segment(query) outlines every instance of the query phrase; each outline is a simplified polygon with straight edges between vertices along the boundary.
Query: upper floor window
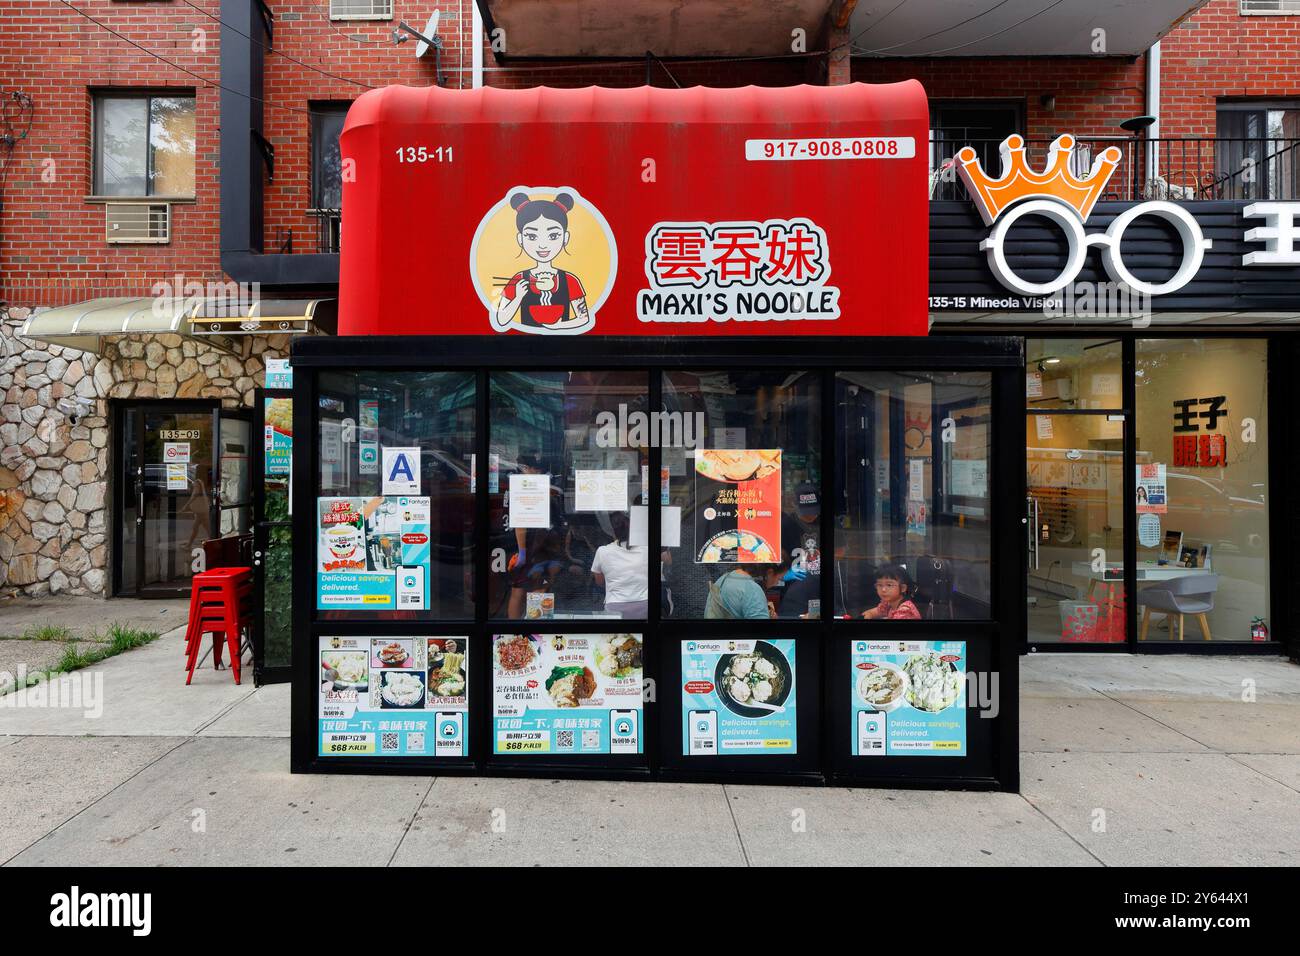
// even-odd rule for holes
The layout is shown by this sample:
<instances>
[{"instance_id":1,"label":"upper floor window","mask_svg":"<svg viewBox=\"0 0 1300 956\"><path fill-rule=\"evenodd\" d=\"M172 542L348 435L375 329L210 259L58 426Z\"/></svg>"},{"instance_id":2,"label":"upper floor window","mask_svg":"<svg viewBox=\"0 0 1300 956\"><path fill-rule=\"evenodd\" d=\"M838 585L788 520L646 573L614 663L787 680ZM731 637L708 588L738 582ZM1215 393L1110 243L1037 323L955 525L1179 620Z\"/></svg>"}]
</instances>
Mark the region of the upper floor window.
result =
<instances>
[{"instance_id":1,"label":"upper floor window","mask_svg":"<svg viewBox=\"0 0 1300 956\"><path fill-rule=\"evenodd\" d=\"M1300 0L1240 0L1240 13L1245 14L1300 14Z\"/></svg>"},{"instance_id":2,"label":"upper floor window","mask_svg":"<svg viewBox=\"0 0 1300 956\"><path fill-rule=\"evenodd\" d=\"M341 208L342 166L339 139L349 102L313 104L311 110L312 162L312 208L334 210Z\"/></svg>"},{"instance_id":3,"label":"upper floor window","mask_svg":"<svg viewBox=\"0 0 1300 956\"><path fill-rule=\"evenodd\" d=\"M1216 198L1247 200L1263 199L1290 200L1300 196L1300 100L1226 100L1217 104L1217 137L1214 177Z\"/></svg>"},{"instance_id":4,"label":"upper floor window","mask_svg":"<svg viewBox=\"0 0 1300 956\"><path fill-rule=\"evenodd\" d=\"M330 19L337 20L387 20L393 18L393 0L330 0L329 7Z\"/></svg>"},{"instance_id":5,"label":"upper floor window","mask_svg":"<svg viewBox=\"0 0 1300 956\"><path fill-rule=\"evenodd\" d=\"M96 95L94 101L94 194L102 196L127 197L168 197L191 198L195 195L196 104L194 96L114 93Z\"/></svg>"}]
</instances>

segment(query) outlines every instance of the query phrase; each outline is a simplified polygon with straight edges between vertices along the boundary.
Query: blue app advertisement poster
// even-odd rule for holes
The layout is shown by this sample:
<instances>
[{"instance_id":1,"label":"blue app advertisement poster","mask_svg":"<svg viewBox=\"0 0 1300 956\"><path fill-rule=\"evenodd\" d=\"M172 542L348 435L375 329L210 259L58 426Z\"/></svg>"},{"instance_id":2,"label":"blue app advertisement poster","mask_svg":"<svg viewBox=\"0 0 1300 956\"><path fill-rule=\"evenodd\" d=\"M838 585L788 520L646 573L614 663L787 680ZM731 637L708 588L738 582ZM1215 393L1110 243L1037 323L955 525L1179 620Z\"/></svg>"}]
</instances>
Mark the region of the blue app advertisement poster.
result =
<instances>
[{"instance_id":1,"label":"blue app advertisement poster","mask_svg":"<svg viewBox=\"0 0 1300 956\"><path fill-rule=\"evenodd\" d=\"M292 400L285 398L264 398L265 433L264 438L264 473L268 476L286 476L290 474L292 447Z\"/></svg>"},{"instance_id":2,"label":"blue app advertisement poster","mask_svg":"<svg viewBox=\"0 0 1300 956\"><path fill-rule=\"evenodd\" d=\"M858 641L853 641L850 648L851 701L852 713L851 747L854 756L965 756L967 751L966 682L966 645L964 641Z\"/></svg>"},{"instance_id":3,"label":"blue app advertisement poster","mask_svg":"<svg viewBox=\"0 0 1300 956\"><path fill-rule=\"evenodd\" d=\"M795 643L792 639L756 640L718 640L692 640L682 642L682 754L689 756L711 756L775 754L797 754L796 666Z\"/></svg>"},{"instance_id":4,"label":"blue app advertisement poster","mask_svg":"<svg viewBox=\"0 0 1300 956\"><path fill-rule=\"evenodd\" d=\"M320 676L318 753L322 756L463 757L468 755L468 641L463 637L322 637L319 644Z\"/></svg>"},{"instance_id":5,"label":"blue app advertisement poster","mask_svg":"<svg viewBox=\"0 0 1300 956\"><path fill-rule=\"evenodd\" d=\"M642 634L500 634L493 638L494 754L511 755L642 754L643 688Z\"/></svg>"},{"instance_id":6,"label":"blue app advertisement poster","mask_svg":"<svg viewBox=\"0 0 1300 956\"><path fill-rule=\"evenodd\" d=\"M317 608L328 610L352 609L371 610L423 610L428 608L430 550L430 498L410 496L387 496L379 497L318 497Z\"/></svg>"}]
</instances>

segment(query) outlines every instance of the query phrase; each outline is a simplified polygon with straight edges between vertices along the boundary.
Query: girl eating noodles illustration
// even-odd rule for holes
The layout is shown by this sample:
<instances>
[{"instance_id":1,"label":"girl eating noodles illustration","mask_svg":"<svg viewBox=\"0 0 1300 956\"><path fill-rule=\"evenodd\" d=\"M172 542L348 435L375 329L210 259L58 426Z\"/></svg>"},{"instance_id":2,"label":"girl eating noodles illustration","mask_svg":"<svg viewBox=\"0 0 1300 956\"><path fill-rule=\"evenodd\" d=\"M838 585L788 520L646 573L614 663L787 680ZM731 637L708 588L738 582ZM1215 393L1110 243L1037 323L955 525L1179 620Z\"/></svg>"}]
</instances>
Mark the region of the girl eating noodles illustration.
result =
<instances>
[{"instance_id":1,"label":"girl eating noodles illustration","mask_svg":"<svg viewBox=\"0 0 1300 956\"><path fill-rule=\"evenodd\" d=\"M574 205L574 197L562 191L552 199L531 199L526 193L518 192L509 197L510 206L516 210L517 241L523 253L535 263L533 267L517 273L509 279L492 316L494 328L501 333L513 328L530 333L575 334L586 331L594 325L594 313L589 309L585 291L578 277L555 266L554 259L566 249L570 239L568 214Z\"/></svg>"}]
</instances>

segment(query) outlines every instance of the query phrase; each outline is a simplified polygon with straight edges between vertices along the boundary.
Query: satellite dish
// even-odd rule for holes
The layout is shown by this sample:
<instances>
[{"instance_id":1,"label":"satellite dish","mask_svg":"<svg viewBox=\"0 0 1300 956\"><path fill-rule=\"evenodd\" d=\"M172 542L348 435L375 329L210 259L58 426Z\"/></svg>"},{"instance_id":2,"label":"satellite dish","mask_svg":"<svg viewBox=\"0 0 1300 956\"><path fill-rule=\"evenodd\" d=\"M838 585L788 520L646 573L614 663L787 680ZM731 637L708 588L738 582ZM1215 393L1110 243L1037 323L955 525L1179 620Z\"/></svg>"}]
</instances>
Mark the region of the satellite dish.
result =
<instances>
[{"instance_id":1,"label":"satellite dish","mask_svg":"<svg viewBox=\"0 0 1300 956\"><path fill-rule=\"evenodd\" d=\"M440 9L435 9L422 32L423 36L432 40L436 38L440 19ZM418 42L415 52L417 58L422 58L430 48L430 44L423 39Z\"/></svg>"}]
</instances>

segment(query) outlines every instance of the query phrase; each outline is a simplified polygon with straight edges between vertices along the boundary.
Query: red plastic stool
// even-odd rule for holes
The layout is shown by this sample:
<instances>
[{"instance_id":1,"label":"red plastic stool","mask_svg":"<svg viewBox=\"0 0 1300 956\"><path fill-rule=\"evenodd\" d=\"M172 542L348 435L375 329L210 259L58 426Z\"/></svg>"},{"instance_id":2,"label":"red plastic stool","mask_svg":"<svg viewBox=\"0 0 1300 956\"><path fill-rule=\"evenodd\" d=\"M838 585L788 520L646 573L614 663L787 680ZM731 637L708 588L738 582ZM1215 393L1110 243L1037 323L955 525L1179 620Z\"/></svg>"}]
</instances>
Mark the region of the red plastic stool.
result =
<instances>
[{"instance_id":1,"label":"red plastic stool","mask_svg":"<svg viewBox=\"0 0 1300 956\"><path fill-rule=\"evenodd\" d=\"M241 683L241 659L245 648L244 635L252 621L252 577L250 568L221 568L195 574L192 580L191 604L185 644L186 656L187 685L191 683L194 671L200 662L199 655L203 634L213 634L214 667L221 667L221 644L225 644L230 652L231 666L236 685Z\"/></svg>"}]
</instances>

